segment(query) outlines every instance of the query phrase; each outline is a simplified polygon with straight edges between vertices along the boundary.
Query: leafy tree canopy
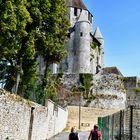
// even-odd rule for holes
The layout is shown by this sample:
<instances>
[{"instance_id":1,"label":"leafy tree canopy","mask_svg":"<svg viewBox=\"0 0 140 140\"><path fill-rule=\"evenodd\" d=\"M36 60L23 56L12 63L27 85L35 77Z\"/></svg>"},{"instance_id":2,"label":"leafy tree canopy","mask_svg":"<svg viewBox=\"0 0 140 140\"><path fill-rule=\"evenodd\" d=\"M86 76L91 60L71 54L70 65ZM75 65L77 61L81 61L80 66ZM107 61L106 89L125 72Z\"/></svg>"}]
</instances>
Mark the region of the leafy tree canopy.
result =
<instances>
[{"instance_id":1,"label":"leafy tree canopy","mask_svg":"<svg viewBox=\"0 0 140 140\"><path fill-rule=\"evenodd\" d=\"M8 74L6 74L6 81L5 88L9 90L18 89L17 93L21 93L24 96L25 91L29 90L28 87L31 87L36 84L38 77L37 70L38 72L38 67L36 59L38 55L42 55L46 63L46 66L52 63L57 63L61 61L65 54L65 44L69 22L67 18L67 14L66 1L64 0L36 0L38 1L32 0L2 0L0 3L0 61L6 60L9 65L8 68ZM46 70L47 72L47 66Z\"/></svg>"}]
</instances>

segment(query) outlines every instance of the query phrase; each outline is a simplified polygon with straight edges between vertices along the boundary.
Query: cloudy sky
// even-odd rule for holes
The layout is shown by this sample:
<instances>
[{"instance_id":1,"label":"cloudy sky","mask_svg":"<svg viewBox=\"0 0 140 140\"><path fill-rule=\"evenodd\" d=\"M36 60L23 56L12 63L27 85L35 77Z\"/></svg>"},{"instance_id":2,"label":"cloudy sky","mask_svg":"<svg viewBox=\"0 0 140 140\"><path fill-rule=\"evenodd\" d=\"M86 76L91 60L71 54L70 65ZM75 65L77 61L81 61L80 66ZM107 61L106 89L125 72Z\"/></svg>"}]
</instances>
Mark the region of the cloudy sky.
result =
<instances>
[{"instance_id":1,"label":"cloudy sky","mask_svg":"<svg viewBox=\"0 0 140 140\"><path fill-rule=\"evenodd\" d=\"M93 27L94 31L95 29L98 25L104 37L105 41L105 66L117 66L124 76L136 76L140 77L140 0L115 0L117 1L109 0L83 0L85 4L94 17L94 19L93 23L94 23Z\"/></svg>"}]
</instances>

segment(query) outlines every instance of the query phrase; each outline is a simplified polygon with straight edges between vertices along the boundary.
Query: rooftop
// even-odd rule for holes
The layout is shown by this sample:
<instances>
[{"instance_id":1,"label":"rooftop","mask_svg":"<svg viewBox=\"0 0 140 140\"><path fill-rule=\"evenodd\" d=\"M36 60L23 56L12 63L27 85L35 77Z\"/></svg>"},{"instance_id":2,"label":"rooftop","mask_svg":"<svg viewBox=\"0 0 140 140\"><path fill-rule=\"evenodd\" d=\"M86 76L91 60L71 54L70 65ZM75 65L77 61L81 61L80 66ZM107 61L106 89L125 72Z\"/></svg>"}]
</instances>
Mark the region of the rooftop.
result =
<instances>
[{"instance_id":1,"label":"rooftop","mask_svg":"<svg viewBox=\"0 0 140 140\"><path fill-rule=\"evenodd\" d=\"M70 5L68 6L74 7L80 9L88 10L84 3L83 4L83 0L71 0Z\"/></svg>"},{"instance_id":2,"label":"rooftop","mask_svg":"<svg viewBox=\"0 0 140 140\"><path fill-rule=\"evenodd\" d=\"M103 68L103 73L106 74L115 74L123 76L122 74L117 67L107 67Z\"/></svg>"},{"instance_id":3,"label":"rooftop","mask_svg":"<svg viewBox=\"0 0 140 140\"><path fill-rule=\"evenodd\" d=\"M100 27L97 27L94 34L95 38L99 39L103 39L103 37L99 28Z\"/></svg>"}]
</instances>

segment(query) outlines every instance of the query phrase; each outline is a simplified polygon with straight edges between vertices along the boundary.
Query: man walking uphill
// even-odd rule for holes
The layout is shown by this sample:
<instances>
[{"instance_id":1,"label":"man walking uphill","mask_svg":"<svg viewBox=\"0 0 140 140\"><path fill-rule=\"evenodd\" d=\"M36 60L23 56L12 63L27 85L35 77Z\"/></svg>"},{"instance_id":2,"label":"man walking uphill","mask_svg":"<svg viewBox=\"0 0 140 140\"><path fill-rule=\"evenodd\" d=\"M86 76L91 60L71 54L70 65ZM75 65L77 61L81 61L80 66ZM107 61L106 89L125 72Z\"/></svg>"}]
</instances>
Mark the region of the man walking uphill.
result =
<instances>
[{"instance_id":1,"label":"man walking uphill","mask_svg":"<svg viewBox=\"0 0 140 140\"><path fill-rule=\"evenodd\" d=\"M102 135L101 131L98 130L98 126L96 125L94 125L94 127L90 132L90 134L88 140L102 140Z\"/></svg>"}]
</instances>

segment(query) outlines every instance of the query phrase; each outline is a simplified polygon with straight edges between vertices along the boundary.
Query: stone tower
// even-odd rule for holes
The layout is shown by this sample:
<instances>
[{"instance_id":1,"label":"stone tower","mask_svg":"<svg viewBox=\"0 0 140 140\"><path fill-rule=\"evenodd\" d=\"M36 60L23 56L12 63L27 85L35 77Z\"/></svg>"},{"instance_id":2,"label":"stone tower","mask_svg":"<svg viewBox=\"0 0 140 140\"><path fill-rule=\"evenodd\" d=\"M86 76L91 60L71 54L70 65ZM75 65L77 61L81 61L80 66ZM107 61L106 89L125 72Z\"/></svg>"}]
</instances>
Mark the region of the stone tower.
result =
<instances>
[{"instance_id":1,"label":"stone tower","mask_svg":"<svg viewBox=\"0 0 140 140\"><path fill-rule=\"evenodd\" d=\"M69 39L67 45L67 50L68 54L66 59L65 60L65 65L66 66L62 65L61 66L63 72L72 73L90 73L90 45L91 39L90 34L92 30L92 16L82 1L83 0L69 0L68 3L68 14L71 25L70 29L69 30Z\"/></svg>"},{"instance_id":2,"label":"stone tower","mask_svg":"<svg viewBox=\"0 0 140 140\"><path fill-rule=\"evenodd\" d=\"M92 27L93 27L92 23L93 17L91 13L89 11L84 4L82 0L69 0L67 1L68 7L68 16L71 25L69 29L67 47L66 45L67 51L67 56L61 63L59 67L59 72L68 73L72 74L73 73L88 73L95 74L99 72L99 71L103 66L103 54L104 50L103 49L104 41L101 33L98 27L97 28L94 34L93 35Z\"/></svg>"}]
</instances>

